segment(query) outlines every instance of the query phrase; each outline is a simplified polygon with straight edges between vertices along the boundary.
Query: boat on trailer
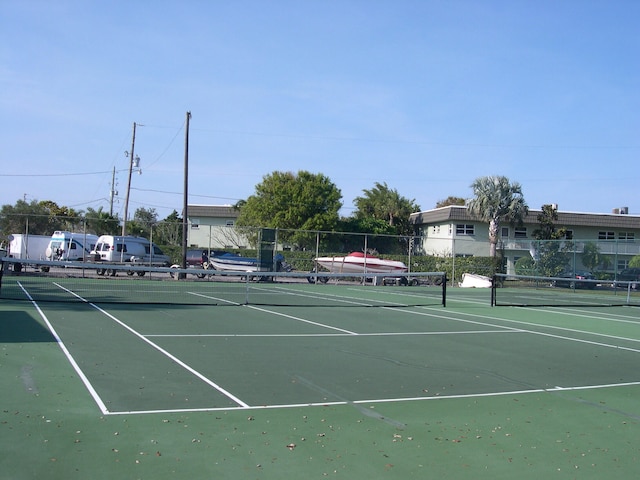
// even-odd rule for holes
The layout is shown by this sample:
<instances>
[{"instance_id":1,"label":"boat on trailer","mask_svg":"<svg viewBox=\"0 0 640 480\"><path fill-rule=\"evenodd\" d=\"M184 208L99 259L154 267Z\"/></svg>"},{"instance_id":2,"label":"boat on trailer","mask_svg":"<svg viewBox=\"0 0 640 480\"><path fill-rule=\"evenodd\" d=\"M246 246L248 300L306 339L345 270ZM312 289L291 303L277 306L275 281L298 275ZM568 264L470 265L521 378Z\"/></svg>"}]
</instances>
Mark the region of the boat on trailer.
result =
<instances>
[{"instance_id":1,"label":"boat on trailer","mask_svg":"<svg viewBox=\"0 0 640 480\"><path fill-rule=\"evenodd\" d=\"M258 270L258 260L255 258L243 257L239 255L227 253L210 257L206 268L223 271L254 272Z\"/></svg>"},{"instance_id":2,"label":"boat on trailer","mask_svg":"<svg viewBox=\"0 0 640 480\"><path fill-rule=\"evenodd\" d=\"M399 261L382 259L375 255L358 252L352 252L345 256L321 257L315 258L314 262L325 269L332 273L351 273L355 274L378 273L395 275L399 275L408 272L408 268L403 262Z\"/></svg>"},{"instance_id":3,"label":"boat on trailer","mask_svg":"<svg viewBox=\"0 0 640 480\"><path fill-rule=\"evenodd\" d=\"M224 253L217 255L211 255L209 258L205 269L236 272L254 272L259 271L259 262L257 258L245 257L231 253ZM291 267L284 261L284 256L277 254L274 258L274 266L276 271L290 271Z\"/></svg>"}]
</instances>

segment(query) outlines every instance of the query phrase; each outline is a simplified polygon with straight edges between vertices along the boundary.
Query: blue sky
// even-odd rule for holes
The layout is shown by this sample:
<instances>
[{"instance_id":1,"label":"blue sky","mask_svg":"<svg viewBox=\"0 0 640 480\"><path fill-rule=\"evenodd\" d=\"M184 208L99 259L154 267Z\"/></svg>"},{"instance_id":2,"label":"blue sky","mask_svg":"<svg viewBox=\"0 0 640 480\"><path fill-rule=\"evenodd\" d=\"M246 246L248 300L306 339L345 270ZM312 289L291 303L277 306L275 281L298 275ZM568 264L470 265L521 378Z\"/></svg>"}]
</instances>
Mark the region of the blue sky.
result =
<instances>
[{"instance_id":1,"label":"blue sky","mask_svg":"<svg viewBox=\"0 0 640 480\"><path fill-rule=\"evenodd\" d=\"M0 0L0 154L2 159L0 205L13 204L19 199L51 200L78 210L102 207L108 212L112 169L117 169L115 213L123 215L132 125L138 123L135 148L144 174L133 176L129 208L155 208L161 218L182 207L185 117L191 111L189 154L189 202L196 204L229 204L248 197L265 175L275 171L306 170L328 176L343 193L343 215L353 212L353 199L382 181L426 210L450 195L470 198L473 179L486 175L504 175L521 184L527 204L536 209L546 203L559 203L560 210L604 213L627 205L631 214L640 214L638 183L640 179L640 2L635 0L435 1L428 0L182 1L64 1Z\"/></svg>"}]
</instances>

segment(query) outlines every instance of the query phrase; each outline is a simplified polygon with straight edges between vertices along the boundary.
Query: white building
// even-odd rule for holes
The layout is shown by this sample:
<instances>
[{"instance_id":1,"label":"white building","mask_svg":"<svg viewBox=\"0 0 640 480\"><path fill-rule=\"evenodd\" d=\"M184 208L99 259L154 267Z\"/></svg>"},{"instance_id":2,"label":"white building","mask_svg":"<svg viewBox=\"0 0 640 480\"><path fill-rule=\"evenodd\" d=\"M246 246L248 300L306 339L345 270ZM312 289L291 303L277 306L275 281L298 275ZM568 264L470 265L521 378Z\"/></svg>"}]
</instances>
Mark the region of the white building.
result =
<instances>
[{"instance_id":1,"label":"white building","mask_svg":"<svg viewBox=\"0 0 640 480\"><path fill-rule=\"evenodd\" d=\"M417 236L416 253L439 256L489 256L488 224L471 215L465 206L447 206L412 214L409 221L415 225ZM567 227L566 239L575 242L575 250L580 253L585 243L590 242L597 244L601 254L608 255L611 259L611 270L620 270L627 267L631 258L636 255L640 255L640 216L628 215L626 207L609 214L579 213L558 211L558 219L553 223L558 227ZM513 273L515 261L524 256L530 256L534 245L533 231L540 227L537 217L542 210L530 210L521 226L501 225L498 248L502 251L507 263L507 273Z\"/></svg>"},{"instance_id":2,"label":"white building","mask_svg":"<svg viewBox=\"0 0 640 480\"><path fill-rule=\"evenodd\" d=\"M248 239L236 230L235 223L239 213L232 205L188 205L188 211L187 216L188 224L187 243L189 247L215 249L247 248L249 244Z\"/></svg>"}]
</instances>

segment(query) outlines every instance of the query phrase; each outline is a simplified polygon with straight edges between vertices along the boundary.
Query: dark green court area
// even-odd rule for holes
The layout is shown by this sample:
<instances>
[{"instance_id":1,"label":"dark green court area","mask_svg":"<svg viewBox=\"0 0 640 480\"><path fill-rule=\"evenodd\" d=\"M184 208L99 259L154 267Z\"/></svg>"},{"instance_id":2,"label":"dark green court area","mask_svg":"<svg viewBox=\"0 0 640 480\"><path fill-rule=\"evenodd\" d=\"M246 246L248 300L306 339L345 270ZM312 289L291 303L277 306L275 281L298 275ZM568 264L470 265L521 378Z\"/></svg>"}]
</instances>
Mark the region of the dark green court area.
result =
<instances>
[{"instance_id":1,"label":"dark green court area","mask_svg":"<svg viewBox=\"0 0 640 480\"><path fill-rule=\"evenodd\" d=\"M1 379L6 399L2 414L2 448L9 453L0 464L11 478L168 478L281 478L284 470L293 478L338 477L359 478L540 478L593 478L630 476L640 467L640 401L640 311L635 307L490 307L487 289L448 289L446 309L436 301L408 306L389 299L418 294L414 287L358 288L348 285L319 289L304 284L304 295L322 295L335 301L330 305L157 305L86 302L0 302Z\"/></svg>"}]
</instances>

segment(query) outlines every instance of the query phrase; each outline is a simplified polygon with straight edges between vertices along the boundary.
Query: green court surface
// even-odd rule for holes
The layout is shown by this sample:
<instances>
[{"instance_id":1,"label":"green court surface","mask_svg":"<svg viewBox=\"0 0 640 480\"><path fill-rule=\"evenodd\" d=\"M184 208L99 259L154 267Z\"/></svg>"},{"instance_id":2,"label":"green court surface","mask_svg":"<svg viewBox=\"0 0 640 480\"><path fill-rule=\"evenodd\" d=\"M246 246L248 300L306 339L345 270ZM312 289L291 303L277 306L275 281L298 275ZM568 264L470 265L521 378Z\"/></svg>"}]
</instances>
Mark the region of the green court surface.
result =
<instances>
[{"instance_id":1,"label":"green court surface","mask_svg":"<svg viewBox=\"0 0 640 480\"><path fill-rule=\"evenodd\" d=\"M226 478L238 479L327 478L371 479L384 478L518 479L538 478L633 478L640 470L640 312L637 307L490 307L489 290L449 288L447 305L392 306L386 296L415 294L411 287L390 286L376 295L383 306L363 306L356 301L357 289L317 286L317 296L331 292L334 306L235 305L231 306L93 303L56 303L0 300L0 359L2 479Z\"/></svg>"}]
</instances>

